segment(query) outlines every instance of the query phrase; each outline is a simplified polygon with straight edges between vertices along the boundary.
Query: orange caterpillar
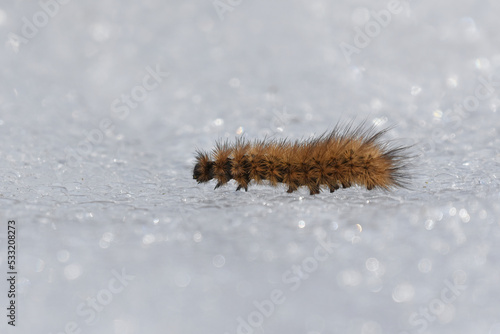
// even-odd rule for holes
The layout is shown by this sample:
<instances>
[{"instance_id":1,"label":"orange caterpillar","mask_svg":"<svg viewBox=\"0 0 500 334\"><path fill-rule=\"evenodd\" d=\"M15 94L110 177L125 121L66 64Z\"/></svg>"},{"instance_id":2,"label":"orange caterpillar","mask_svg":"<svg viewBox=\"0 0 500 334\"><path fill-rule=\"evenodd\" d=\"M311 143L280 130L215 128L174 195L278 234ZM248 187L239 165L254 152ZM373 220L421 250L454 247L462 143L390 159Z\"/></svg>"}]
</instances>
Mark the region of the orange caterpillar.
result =
<instances>
[{"instance_id":1,"label":"orange caterpillar","mask_svg":"<svg viewBox=\"0 0 500 334\"><path fill-rule=\"evenodd\" d=\"M212 178L217 180L216 189L233 179L239 184L236 190L247 189L251 180L261 183L266 179L272 187L282 183L288 186L287 192L291 193L303 186L308 187L311 195L320 193L321 187L327 187L332 193L341 187L346 188L356 184L365 187L369 190L376 188L388 189L392 187L404 187L407 176L404 172L409 157L405 154L408 147L392 145L388 142L380 143L380 137L387 132L390 128L376 132L373 126L365 129L364 123L353 129L351 125L343 126L338 125L330 132L306 141L272 140L263 140L251 142L239 137L233 145L227 142L218 142L212 153L197 151L196 164L193 171L193 178L199 183L209 182Z\"/></svg>"}]
</instances>

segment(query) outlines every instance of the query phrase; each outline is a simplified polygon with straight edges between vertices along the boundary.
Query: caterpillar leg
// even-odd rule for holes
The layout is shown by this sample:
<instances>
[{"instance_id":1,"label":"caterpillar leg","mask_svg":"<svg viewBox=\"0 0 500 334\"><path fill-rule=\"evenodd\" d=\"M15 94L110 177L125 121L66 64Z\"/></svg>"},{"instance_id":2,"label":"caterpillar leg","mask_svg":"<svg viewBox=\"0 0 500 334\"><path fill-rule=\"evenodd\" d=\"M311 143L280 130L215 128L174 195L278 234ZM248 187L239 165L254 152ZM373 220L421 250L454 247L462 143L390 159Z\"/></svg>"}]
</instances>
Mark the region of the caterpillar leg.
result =
<instances>
[{"instance_id":1,"label":"caterpillar leg","mask_svg":"<svg viewBox=\"0 0 500 334\"><path fill-rule=\"evenodd\" d=\"M238 191L242 189L242 188L246 190L244 191L248 191L248 187L249 186L240 184L236 189L236 191Z\"/></svg>"},{"instance_id":2,"label":"caterpillar leg","mask_svg":"<svg viewBox=\"0 0 500 334\"><path fill-rule=\"evenodd\" d=\"M320 192L320 187L317 185L312 185L314 186L309 186L310 194L311 195L319 194Z\"/></svg>"},{"instance_id":3,"label":"caterpillar leg","mask_svg":"<svg viewBox=\"0 0 500 334\"><path fill-rule=\"evenodd\" d=\"M292 193L298 189L298 186L294 184L292 184L294 185L290 184L288 189L287 192L288 193Z\"/></svg>"},{"instance_id":4,"label":"caterpillar leg","mask_svg":"<svg viewBox=\"0 0 500 334\"><path fill-rule=\"evenodd\" d=\"M215 190L223 185L223 183L219 181L216 185L214 189Z\"/></svg>"},{"instance_id":5,"label":"caterpillar leg","mask_svg":"<svg viewBox=\"0 0 500 334\"><path fill-rule=\"evenodd\" d=\"M330 192L331 193L335 192L334 191L339 189L340 187L337 185L333 185L335 186L329 186Z\"/></svg>"},{"instance_id":6,"label":"caterpillar leg","mask_svg":"<svg viewBox=\"0 0 500 334\"><path fill-rule=\"evenodd\" d=\"M247 173L243 175L239 175L233 178L237 181L238 186L236 190L237 191L243 188L246 191L248 191L248 185L250 182L251 181L249 177L248 173Z\"/></svg>"},{"instance_id":7,"label":"caterpillar leg","mask_svg":"<svg viewBox=\"0 0 500 334\"><path fill-rule=\"evenodd\" d=\"M351 183L346 181L347 182L342 182L342 186L343 188L347 188L351 187Z\"/></svg>"}]
</instances>

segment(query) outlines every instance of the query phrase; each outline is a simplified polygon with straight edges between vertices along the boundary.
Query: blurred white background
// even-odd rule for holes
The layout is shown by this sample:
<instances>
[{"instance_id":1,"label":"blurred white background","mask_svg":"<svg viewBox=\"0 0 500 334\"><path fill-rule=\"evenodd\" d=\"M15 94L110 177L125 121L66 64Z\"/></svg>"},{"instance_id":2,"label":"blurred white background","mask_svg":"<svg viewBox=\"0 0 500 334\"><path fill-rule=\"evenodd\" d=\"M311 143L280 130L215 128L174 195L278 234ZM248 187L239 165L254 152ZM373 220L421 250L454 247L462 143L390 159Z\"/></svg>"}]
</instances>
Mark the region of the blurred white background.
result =
<instances>
[{"instance_id":1,"label":"blurred white background","mask_svg":"<svg viewBox=\"0 0 500 334\"><path fill-rule=\"evenodd\" d=\"M6 222L17 220L18 308L16 329L7 325L7 281L1 278L2 333L357 333L500 333L500 181L500 97L499 1L362 1L290 0L118 1L20 0L0 3L0 204L0 267L2 277L7 273ZM381 127L397 125L385 138L416 146L411 187L387 192L354 188L310 197L306 189L288 195L283 187L251 186L248 192L235 192L236 184L214 190L215 183L199 185L191 178L196 148L210 150L215 140L240 136L306 138L331 128L339 121L354 119Z\"/></svg>"}]
</instances>

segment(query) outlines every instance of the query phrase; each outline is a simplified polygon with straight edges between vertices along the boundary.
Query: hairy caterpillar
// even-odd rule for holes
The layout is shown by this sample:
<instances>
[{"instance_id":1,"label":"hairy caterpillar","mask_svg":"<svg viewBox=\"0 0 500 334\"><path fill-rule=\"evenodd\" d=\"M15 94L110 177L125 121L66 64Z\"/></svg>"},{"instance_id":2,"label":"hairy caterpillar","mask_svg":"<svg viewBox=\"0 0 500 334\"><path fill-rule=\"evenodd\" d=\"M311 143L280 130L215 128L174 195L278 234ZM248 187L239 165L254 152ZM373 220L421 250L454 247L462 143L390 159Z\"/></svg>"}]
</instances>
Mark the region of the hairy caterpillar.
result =
<instances>
[{"instance_id":1,"label":"hairy caterpillar","mask_svg":"<svg viewBox=\"0 0 500 334\"><path fill-rule=\"evenodd\" d=\"M405 172L408 158L406 151L409 147L392 145L391 142L381 142L381 136L391 129L387 128L376 132L374 126L366 128L363 123L353 129L352 124L338 125L331 131L314 138L303 141L275 140L259 140L252 142L239 137L234 144L218 141L211 153L198 150L192 177L199 183L207 182L214 178L217 182L215 189L234 179L238 185L236 190L245 189L246 192L251 179L261 184L265 179L272 187L282 183L288 186L288 194L303 186L308 187L311 195L320 193L321 187L327 187L332 193L341 187L346 188L356 184L365 187L369 190L376 188L389 189L393 187L404 187L407 176Z\"/></svg>"}]
</instances>

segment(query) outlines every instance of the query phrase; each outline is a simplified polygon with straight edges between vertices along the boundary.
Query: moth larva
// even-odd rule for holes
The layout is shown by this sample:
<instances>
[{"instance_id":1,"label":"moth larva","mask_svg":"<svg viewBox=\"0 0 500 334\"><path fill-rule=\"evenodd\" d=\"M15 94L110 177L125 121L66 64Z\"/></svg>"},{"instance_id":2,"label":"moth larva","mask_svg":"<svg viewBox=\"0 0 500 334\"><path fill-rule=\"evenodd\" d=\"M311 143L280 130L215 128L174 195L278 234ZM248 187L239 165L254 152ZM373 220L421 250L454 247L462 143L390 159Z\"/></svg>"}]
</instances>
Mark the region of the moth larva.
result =
<instances>
[{"instance_id":1,"label":"moth larva","mask_svg":"<svg viewBox=\"0 0 500 334\"><path fill-rule=\"evenodd\" d=\"M347 188L353 185L363 186L370 190L376 188L387 189L404 186L407 176L404 172L408 158L405 146L395 146L388 142L382 142L381 138L390 128L377 131L372 127L365 128L364 123L353 129L352 123L343 126L339 124L331 131L314 138L303 141L275 140L259 140L252 142L240 137L233 143L219 141L211 153L197 151L196 162L193 172L193 178L199 183L207 182L214 178L217 182L215 189L234 179L238 185L236 190L247 189L251 180L261 184L265 179L272 187L282 183L288 186L287 192L290 193L302 186L308 187L311 195L320 193L321 187L326 187L332 192L342 187Z\"/></svg>"}]
</instances>

